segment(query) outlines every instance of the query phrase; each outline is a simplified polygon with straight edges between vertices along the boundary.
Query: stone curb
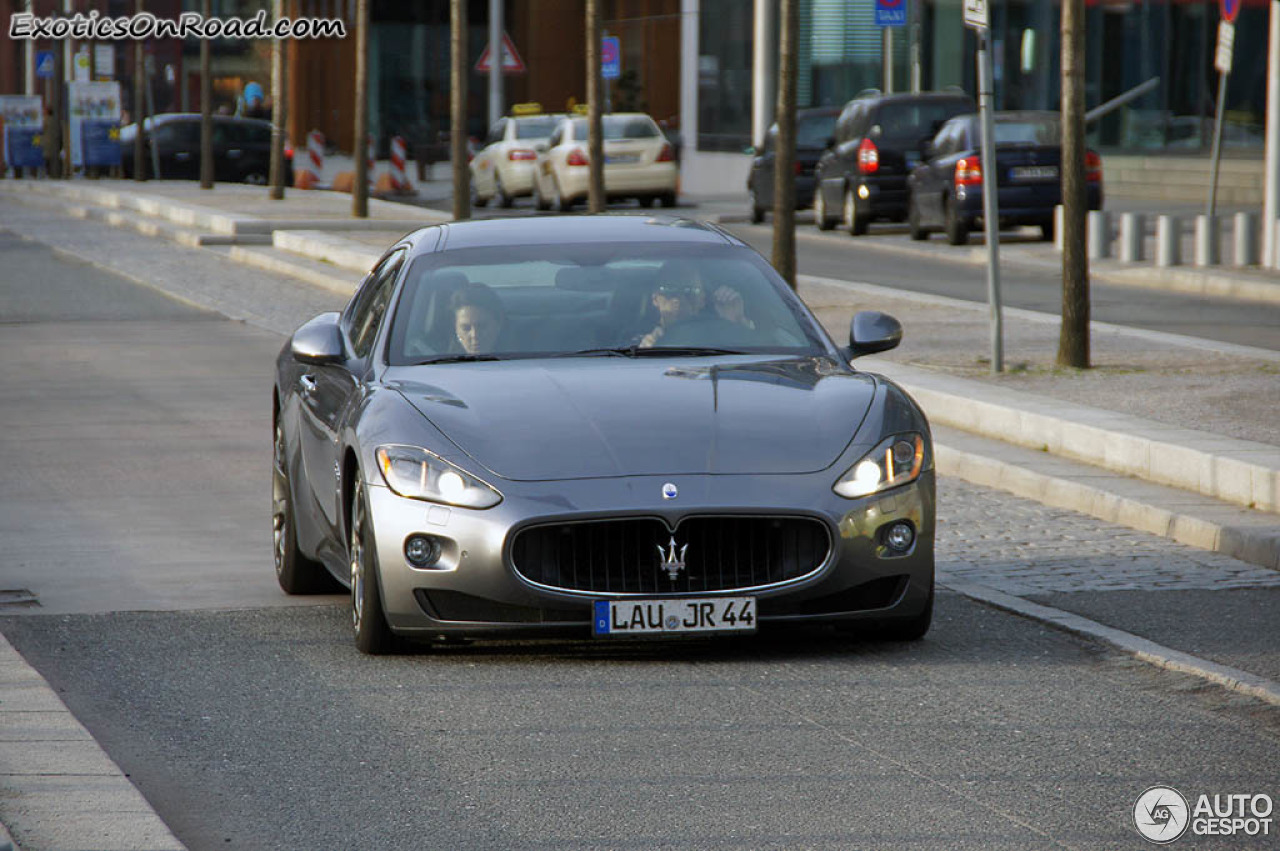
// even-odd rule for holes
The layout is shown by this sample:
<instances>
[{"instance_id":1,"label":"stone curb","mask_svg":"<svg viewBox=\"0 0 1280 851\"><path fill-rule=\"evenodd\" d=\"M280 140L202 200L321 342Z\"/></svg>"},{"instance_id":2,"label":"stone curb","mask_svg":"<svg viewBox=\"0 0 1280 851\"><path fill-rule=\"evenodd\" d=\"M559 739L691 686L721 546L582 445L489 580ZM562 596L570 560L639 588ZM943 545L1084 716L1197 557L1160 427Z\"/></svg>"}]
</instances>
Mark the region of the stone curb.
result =
<instances>
[{"instance_id":1,"label":"stone curb","mask_svg":"<svg viewBox=\"0 0 1280 851\"><path fill-rule=\"evenodd\" d=\"M382 251L338 235L310 229L306 230L278 230L272 236L272 245L277 249L307 258L329 262L339 267L363 274L368 273L382 255Z\"/></svg>"},{"instance_id":2,"label":"stone curb","mask_svg":"<svg viewBox=\"0 0 1280 851\"><path fill-rule=\"evenodd\" d=\"M73 715L40 674L0 634L0 820L31 847L55 849L97 849L107 851L187 851L135 787ZM7 833L0 828L0 850ZM74 810L67 809L74 798Z\"/></svg>"},{"instance_id":3,"label":"stone curb","mask_svg":"<svg viewBox=\"0 0 1280 851\"><path fill-rule=\"evenodd\" d=\"M1250 696L1280 707L1280 684L1248 672L1202 659L1164 646L1124 631L1110 627L1071 613L1039 604L972 582L949 579L939 584L965 596L1001 610L1044 623L1068 633L1114 646L1142 661L1169 670L1192 675L1214 683L1232 691Z\"/></svg>"},{"instance_id":4,"label":"stone curb","mask_svg":"<svg viewBox=\"0 0 1280 851\"><path fill-rule=\"evenodd\" d=\"M939 473L956 477L974 484L995 488L1050 506L1075 511L1202 549L1221 553L1245 562L1280 571L1280 526L1274 529L1243 526L1228 526L1188 514L1178 513L1097 487L1041 473L987 456L962 451L935 441L936 466Z\"/></svg>"},{"instance_id":5,"label":"stone curb","mask_svg":"<svg viewBox=\"0 0 1280 851\"><path fill-rule=\"evenodd\" d=\"M278 274L295 278L349 298L360 281L357 277L344 278L337 274L331 274L321 270L304 267L295 261L278 256L278 252L268 249L237 246L232 246L227 256L234 261Z\"/></svg>"}]
</instances>

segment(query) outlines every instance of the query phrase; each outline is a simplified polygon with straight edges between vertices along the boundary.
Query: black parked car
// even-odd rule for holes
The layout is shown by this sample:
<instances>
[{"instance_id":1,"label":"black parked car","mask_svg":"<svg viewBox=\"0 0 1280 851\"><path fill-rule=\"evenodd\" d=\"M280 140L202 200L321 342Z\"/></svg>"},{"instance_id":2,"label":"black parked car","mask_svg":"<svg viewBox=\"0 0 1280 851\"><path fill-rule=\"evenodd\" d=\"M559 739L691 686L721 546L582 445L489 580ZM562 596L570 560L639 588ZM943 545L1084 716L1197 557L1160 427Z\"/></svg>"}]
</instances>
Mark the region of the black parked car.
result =
<instances>
[{"instance_id":1,"label":"black parked car","mask_svg":"<svg viewBox=\"0 0 1280 851\"><path fill-rule=\"evenodd\" d=\"M795 209L806 209L813 204L815 167L834 132L836 120L841 110L835 107L824 107L796 111ZM774 187L778 129L775 123L768 131L763 149L753 161L747 182L750 199L751 221L757 223L762 222L766 211L774 206Z\"/></svg>"},{"instance_id":2,"label":"black parked car","mask_svg":"<svg viewBox=\"0 0 1280 851\"><path fill-rule=\"evenodd\" d=\"M834 136L816 168L815 220L819 228L827 231L841 221L852 235L864 234L871 220L903 221L906 217L908 204L907 176L922 159L920 150L948 118L976 110L973 100L963 93L935 92L930 93L862 96L847 103L837 120Z\"/></svg>"},{"instance_id":3,"label":"black parked car","mask_svg":"<svg viewBox=\"0 0 1280 851\"><path fill-rule=\"evenodd\" d=\"M269 172L272 124L265 120L216 115L213 119L213 140L215 180L225 182L241 182L253 184L266 184ZM201 115L192 113L166 113L146 120L144 126L144 142L157 145L161 179L200 179ZM123 170L127 178L133 176L133 146L137 128L135 123L121 128L120 135ZM284 164L286 185L292 183L292 149L286 139ZM151 153L148 146L145 158L147 178L155 177Z\"/></svg>"},{"instance_id":4,"label":"black parked car","mask_svg":"<svg viewBox=\"0 0 1280 851\"><path fill-rule=\"evenodd\" d=\"M981 165L981 122L977 113L954 118L947 122L926 149L926 161L910 174L910 205L908 217L912 239L925 240L931 231L942 227L952 245L964 244L983 213L983 175ZM1059 114L1053 112L1017 111L994 114L995 149L1000 226L1038 225L1045 241L1054 239L1054 209L1061 201L1060 163L1061 158ZM1086 151L1086 169L1088 210L1101 210L1103 200L1101 159L1094 151Z\"/></svg>"}]
</instances>

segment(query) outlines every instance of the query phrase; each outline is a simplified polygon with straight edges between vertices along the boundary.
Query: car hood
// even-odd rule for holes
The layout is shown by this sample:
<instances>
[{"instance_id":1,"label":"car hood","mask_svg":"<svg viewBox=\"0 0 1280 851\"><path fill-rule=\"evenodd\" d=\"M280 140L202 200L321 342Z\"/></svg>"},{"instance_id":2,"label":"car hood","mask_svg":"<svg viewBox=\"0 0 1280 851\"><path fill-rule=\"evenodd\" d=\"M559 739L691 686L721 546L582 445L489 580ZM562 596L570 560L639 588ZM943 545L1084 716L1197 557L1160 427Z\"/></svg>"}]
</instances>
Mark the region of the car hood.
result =
<instances>
[{"instance_id":1,"label":"car hood","mask_svg":"<svg viewBox=\"0 0 1280 851\"><path fill-rule=\"evenodd\" d=\"M875 380L824 357L708 363L707 359L640 359L624 362L614 358L489 362L394 368L383 378L465 453L500 478L529 481L638 475L711 474L789 474L821 471L834 463L851 439L868 410L875 391Z\"/></svg>"}]
</instances>

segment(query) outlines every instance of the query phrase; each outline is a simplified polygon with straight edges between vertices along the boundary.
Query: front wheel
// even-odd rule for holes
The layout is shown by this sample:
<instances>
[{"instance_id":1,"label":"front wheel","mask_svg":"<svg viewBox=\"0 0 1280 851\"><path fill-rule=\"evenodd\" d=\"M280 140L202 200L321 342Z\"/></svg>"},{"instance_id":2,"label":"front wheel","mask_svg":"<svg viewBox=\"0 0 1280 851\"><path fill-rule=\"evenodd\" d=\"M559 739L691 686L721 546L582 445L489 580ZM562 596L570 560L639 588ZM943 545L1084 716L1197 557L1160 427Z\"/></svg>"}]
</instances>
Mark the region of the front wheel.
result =
<instances>
[{"instance_id":1,"label":"front wheel","mask_svg":"<svg viewBox=\"0 0 1280 851\"><path fill-rule=\"evenodd\" d=\"M364 654L379 655L389 653L396 649L397 641L386 620L382 599L375 540L368 512L365 487L362 482L357 487L351 510L349 554L351 577L352 620L356 647Z\"/></svg>"}]
</instances>

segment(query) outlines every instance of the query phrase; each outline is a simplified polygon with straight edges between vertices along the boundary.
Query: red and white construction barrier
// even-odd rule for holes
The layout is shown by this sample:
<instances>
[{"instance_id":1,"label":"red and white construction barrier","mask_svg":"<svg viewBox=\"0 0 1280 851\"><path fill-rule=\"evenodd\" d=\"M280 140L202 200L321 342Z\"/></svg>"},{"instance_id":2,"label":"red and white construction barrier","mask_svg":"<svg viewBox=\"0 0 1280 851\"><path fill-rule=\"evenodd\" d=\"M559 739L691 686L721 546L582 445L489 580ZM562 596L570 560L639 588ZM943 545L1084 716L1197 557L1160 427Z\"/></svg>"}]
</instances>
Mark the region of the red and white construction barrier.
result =
<instances>
[{"instance_id":1,"label":"red and white construction barrier","mask_svg":"<svg viewBox=\"0 0 1280 851\"><path fill-rule=\"evenodd\" d=\"M391 138L390 151L391 175L395 186L395 190L399 192L407 192L410 188L406 170L406 142L401 136L395 136Z\"/></svg>"},{"instance_id":2,"label":"red and white construction barrier","mask_svg":"<svg viewBox=\"0 0 1280 851\"><path fill-rule=\"evenodd\" d=\"M324 149L325 141L324 136L319 130L313 130L307 134L307 156L301 164L302 168L311 172L318 181L323 173L324 159Z\"/></svg>"},{"instance_id":3,"label":"red and white construction barrier","mask_svg":"<svg viewBox=\"0 0 1280 851\"><path fill-rule=\"evenodd\" d=\"M367 134L367 173L368 179L371 183L375 181L376 155L376 149L375 140L373 134Z\"/></svg>"}]
</instances>

